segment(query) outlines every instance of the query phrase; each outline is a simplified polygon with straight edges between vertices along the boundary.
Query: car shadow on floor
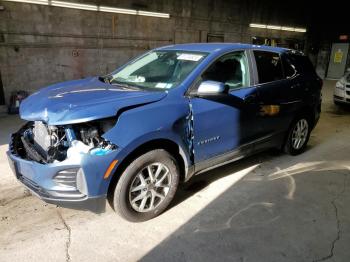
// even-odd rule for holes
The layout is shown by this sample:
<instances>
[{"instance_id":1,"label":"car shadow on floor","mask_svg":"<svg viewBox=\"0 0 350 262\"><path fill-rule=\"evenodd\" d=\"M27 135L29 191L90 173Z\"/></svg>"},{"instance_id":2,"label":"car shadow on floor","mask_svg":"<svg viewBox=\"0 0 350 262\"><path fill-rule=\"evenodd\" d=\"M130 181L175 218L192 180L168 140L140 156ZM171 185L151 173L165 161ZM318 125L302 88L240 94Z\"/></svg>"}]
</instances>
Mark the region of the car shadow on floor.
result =
<instances>
[{"instance_id":1,"label":"car shadow on floor","mask_svg":"<svg viewBox=\"0 0 350 262\"><path fill-rule=\"evenodd\" d=\"M275 150L272 150L260 153L234 162L211 170L197 175L193 177L187 182L180 184L174 199L170 205L168 209L171 209L192 196L198 192L204 189L208 186L213 182L219 179L246 168L252 165L267 161L273 158L283 154L283 153Z\"/></svg>"},{"instance_id":2,"label":"car shadow on floor","mask_svg":"<svg viewBox=\"0 0 350 262\"><path fill-rule=\"evenodd\" d=\"M339 241L340 217L344 226L348 227L350 223L350 209L343 208L350 199L350 195L345 192L349 187L350 181L349 166L341 164L343 160L330 162L324 161L313 161L301 163L292 160L286 161L275 171L266 168L260 172L251 172L242 179L231 186L201 210L141 259L141 261L266 261L319 261L331 255L333 241ZM200 179L192 185L188 185L190 193L183 189L185 193L191 194L209 185L213 180L246 166L257 163L261 160L267 161L272 157L259 155L238 163L211 172L213 177L208 178L210 173L204 174L208 177ZM340 261L345 261L350 255L350 250L344 245L340 245L341 251L344 257L339 257ZM342 238L350 238L350 232L342 232ZM178 196L177 203L189 195Z\"/></svg>"},{"instance_id":3,"label":"car shadow on floor","mask_svg":"<svg viewBox=\"0 0 350 262\"><path fill-rule=\"evenodd\" d=\"M227 176L254 165L259 165L260 163L264 163L268 161L282 156L286 157L290 157L280 150L276 149L271 149L266 151L258 153L248 157L222 166L203 173L197 175L191 178L188 182L180 183L178 189L174 198L167 210L177 206L179 204L207 187L212 183L219 179ZM312 146L308 145L303 153L306 153L310 150L312 150ZM293 160L290 162L295 163Z\"/></svg>"}]
</instances>

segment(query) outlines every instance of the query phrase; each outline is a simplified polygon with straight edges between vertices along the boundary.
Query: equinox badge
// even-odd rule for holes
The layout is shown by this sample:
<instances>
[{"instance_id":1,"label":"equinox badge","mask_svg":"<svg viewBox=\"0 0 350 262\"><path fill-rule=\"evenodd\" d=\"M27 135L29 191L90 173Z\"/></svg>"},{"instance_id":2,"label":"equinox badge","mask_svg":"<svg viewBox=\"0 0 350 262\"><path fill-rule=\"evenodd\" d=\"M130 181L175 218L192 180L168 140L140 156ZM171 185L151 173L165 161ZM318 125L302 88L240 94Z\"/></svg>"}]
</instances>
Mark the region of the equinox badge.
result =
<instances>
[{"instance_id":1,"label":"equinox badge","mask_svg":"<svg viewBox=\"0 0 350 262\"><path fill-rule=\"evenodd\" d=\"M208 143L216 141L220 139L220 136L214 136L216 137L209 138L198 142L198 145L201 145L208 144Z\"/></svg>"}]
</instances>

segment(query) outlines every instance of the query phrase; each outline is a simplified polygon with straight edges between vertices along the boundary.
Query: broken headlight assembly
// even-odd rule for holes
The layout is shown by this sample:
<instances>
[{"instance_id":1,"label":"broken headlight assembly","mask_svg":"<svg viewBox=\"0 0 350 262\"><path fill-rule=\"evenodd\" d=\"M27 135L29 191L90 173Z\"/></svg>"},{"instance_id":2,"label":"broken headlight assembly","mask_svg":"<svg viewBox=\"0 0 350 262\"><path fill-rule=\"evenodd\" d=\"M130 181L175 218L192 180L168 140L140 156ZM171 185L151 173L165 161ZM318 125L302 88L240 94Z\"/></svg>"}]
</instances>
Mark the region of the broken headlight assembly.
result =
<instances>
[{"instance_id":1,"label":"broken headlight assembly","mask_svg":"<svg viewBox=\"0 0 350 262\"><path fill-rule=\"evenodd\" d=\"M101 136L116 124L116 119L111 119L107 119L97 120L85 123L71 125L55 126L47 125L41 121L29 122L16 133L13 135L12 142L12 152L23 158L35 161L41 163L52 163L56 161L62 161L71 156L77 153L88 153L94 155L104 155L109 153L118 147Z\"/></svg>"}]
</instances>

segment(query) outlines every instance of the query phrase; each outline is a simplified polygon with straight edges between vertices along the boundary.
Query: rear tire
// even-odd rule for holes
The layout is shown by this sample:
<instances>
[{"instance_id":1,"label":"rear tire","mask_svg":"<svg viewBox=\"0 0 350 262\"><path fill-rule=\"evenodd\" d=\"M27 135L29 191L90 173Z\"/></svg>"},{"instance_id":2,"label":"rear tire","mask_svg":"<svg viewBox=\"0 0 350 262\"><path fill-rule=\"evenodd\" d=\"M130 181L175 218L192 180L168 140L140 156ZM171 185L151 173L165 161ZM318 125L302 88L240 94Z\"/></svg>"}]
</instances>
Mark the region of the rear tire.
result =
<instances>
[{"instance_id":1,"label":"rear tire","mask_svg":"<svg viewBox=\"0 0 350 262\"><path fill-rule=\"evenodd\" d=\"M179 183L179 169L175 159L166 151L162 149L157 149L149 152L135 159L125 170L121 175L114 191L113 202L113 208L120 216L129 221L134 222L142 222L153 218L159 215L167 208L174 197Z\"/></svg>"},{"instance_id":2,"label":"rear tire","mask_svg":"<svg viewBox=\"0 0 350 262\"><path fill-rule=\"evenodd\" d=\"M300 154L305 151L310 136L312 125L311 127L311 122L309 118L306 116L298 116L292 123L288 131L288 134L287 139L284 146L284 152L291 155L296 155Z\"/></svg>"}]
</instances>

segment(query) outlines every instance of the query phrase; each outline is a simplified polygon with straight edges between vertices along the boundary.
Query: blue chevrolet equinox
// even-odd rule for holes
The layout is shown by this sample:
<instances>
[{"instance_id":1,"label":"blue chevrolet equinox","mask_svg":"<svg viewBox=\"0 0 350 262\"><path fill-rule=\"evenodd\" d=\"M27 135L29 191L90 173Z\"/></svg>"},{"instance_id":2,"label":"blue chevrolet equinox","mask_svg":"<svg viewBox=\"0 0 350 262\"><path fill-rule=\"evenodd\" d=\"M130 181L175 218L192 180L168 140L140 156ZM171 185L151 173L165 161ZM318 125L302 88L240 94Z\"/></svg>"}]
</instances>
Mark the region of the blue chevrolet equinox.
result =
<instances>
[{"instance_id":1,"label":"blue chevrolet equinox","mask_svg":"<svg viewBox=\"0 0 350 262\"><path fill-rule=\"evenodd\" d=\"M199 43L166 46L147 52L108 75L77 80L51 85L33 94L22 102L20 109L20 117L28 122L12 135L8 153L9 163L19 181L44 201L61 206L101 212L108 201L116 212L126 219L135 222L149 220L164 211L173 199L179 183L188 181L192 176L261 151L272 148L278 148L292 155L299 154L305 150L310 134L320 117L322 80L318 77L309 59L300 52L288 49L242 44L220 43L211 44Z\"/></svg>"}]
</instances>

